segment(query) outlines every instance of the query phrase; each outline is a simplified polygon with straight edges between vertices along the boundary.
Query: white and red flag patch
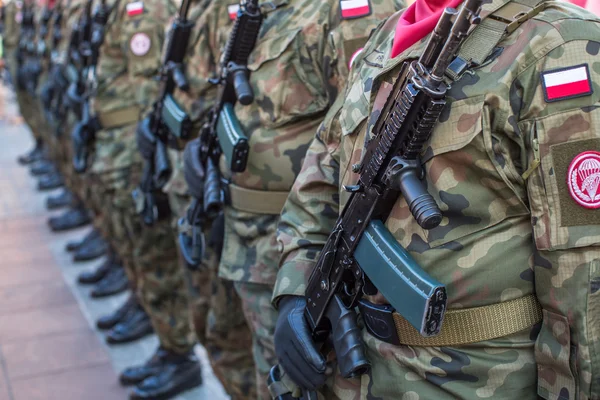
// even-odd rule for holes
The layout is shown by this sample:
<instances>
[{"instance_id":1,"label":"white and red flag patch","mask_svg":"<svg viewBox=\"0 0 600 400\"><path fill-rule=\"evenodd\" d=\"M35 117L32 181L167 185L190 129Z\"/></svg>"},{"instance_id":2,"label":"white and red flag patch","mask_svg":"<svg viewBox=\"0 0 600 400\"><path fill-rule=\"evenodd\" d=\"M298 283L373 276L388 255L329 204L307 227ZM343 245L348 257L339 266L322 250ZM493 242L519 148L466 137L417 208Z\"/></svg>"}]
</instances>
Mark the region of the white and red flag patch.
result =
<instances>
[{"instance_id":1,"label":"white and red flag patch","mask_svg":"<svg viewBox=\"0 0 600 400\"><path fill-rule=\"evenodd\" d=\"M546 102L552 102L589 95L593 93L593 88L590 77L589 68L587 64L584 64L575 66L542 72L542 82L544 90L544 94Z\"/></svg>"},{"instance_id":2,"label":"white and red flag patch","mask_svg":"<svg viewBox=\"0 0 600 400\"><path fill-rule=\"evenodd\" d=\"M577 155L572 161L568 169L567 184L571 197L580 205L589 209L595 209L600 208L600 153L596 151L586 151Z\"/></svg>"},{"instance_id":3,"label":"white and red flag patch","mask_svg":"<svg viewBox=\"0 0 600 400\"><path fill-rule=\"evenodd\" d=\"M230 20L234 21L237 17L237 14L240 8L240 5L238 4L230 4L232 5L228 5L228 12Z\"/></svg>"},{"instance_id":4,"label":"white and red flag patch","mask_svg":"<svg viewBox=\"0 0 600 400\"><path fill-rule=\"evenodd\" d=\"M127 15L130 17L142 14L144 10L144 5L142 1L138 1L127 4L126 7Z\"/></svg>"},{"instance_id":5,"label":"white and red flag patch","mask_svg":"<svg viewBox=\"0 0 600 400\"><path fill-rule=\"evenodd\" d=\"M341 15L343 19L350 19L363 17L371 14L371 9L370 0L340 0Z\"/></svg>"}]
</instances>

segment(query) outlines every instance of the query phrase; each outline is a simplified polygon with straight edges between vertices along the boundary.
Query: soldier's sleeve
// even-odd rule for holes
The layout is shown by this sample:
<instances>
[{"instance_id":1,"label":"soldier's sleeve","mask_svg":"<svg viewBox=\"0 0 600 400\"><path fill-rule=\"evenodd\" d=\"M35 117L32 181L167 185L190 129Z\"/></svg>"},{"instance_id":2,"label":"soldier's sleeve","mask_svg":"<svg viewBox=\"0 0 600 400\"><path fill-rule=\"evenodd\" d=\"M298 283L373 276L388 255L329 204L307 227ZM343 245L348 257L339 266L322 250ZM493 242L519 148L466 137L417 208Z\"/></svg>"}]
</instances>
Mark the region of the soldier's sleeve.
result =
<instances>
[{"instance_id":1,"label":"soldier's sleeve","mask_svg":"<svg viewBox=\"0 0 600 400\"><path fill-rule=\"evenodd\" d=\"M142 15L138 16L125 15L124 20L126 28L122 30L121 41L128 65L128 73L131 83L136 86L136 98L139 105L144 109L149 108L158 95L159 82L154 78L158 75L162 62L162 48L165 41L165 29L168 18L176 12L170 1L166 1L162 4L150 0L147 4L147 8Z\"/></svg>"},{"instance_id":2,"label":"soldier's sleeve","mask_svg":"<svg viewBox=\"0 0 600 400\"><path fill-rule=\"evenodd\" d=\"M510 103L514 113L518 115L518 131L523 136L526 158L523 169L531 217L535 254L532 260L535 291L543 309L543 321L535 346L535 356L538 374L538 394L546 399L600 398L600 217L600 63L598 57L600 49L600 22L584 22L579 19L565 19L561 24L559 40L565 41L531 65L523 67L512 86ZM508 117L506 124L515 126Z\"/></svg>"},{"instance_id":3,"label":"soldier's sleeve","mask_svg":"<svg viewBox=\"0 0 600 400\"><path fill-rule=\"evenodd\" d=\"M341 128L339 124L339 113L343 99L341 95L323 121L306 154L302 168L292 188L282 212L277 233L277 241L282 252L281 263L273 295L273 301L276 305L279 297L285 295L303 295L306 287L306 283L321 250L334 226L338 216L339 200L338 190L339 182L339 150L341 138Z\"/></svg>"}]
</instances>

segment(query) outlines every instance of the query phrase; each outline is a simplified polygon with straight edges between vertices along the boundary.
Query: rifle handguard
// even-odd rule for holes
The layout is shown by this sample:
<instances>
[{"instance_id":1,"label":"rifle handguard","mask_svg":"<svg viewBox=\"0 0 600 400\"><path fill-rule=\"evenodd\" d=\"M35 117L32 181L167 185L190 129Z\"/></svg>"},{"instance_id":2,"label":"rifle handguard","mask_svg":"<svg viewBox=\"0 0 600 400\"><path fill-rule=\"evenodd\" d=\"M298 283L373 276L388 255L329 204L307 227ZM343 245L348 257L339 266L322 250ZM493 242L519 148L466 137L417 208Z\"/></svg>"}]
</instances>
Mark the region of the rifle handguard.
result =
<instances>
[{"instance_id":1,"label":"rifle handguard","mask_svg":"<svg viewBox=\"0 0 600 400\"><path fill-rule=\"evenodd\" d=\"M156 142L156 145L154 157L154 174L153 178L157 189L162 189L170 178L172 171L169 159L167 148L163 142L159 138Z\"/></svg>"}]
</instances>

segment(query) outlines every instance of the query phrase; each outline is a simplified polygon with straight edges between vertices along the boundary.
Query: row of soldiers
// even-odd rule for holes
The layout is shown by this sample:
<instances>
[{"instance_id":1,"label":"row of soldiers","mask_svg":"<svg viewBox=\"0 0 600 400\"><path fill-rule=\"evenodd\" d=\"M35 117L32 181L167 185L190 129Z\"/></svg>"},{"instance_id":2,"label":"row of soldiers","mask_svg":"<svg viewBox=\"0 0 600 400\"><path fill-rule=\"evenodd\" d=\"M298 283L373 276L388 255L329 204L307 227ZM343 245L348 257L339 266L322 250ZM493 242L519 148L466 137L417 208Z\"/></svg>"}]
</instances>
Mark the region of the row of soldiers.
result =
<instances>
[{"instance_id":1,"label":"row of soldiers","mask_svg":"<svg viewBox=\"0 0 600 400\"><path fill-rule=\"evenodd\" d=\"M339 0L322 2L310 0L275 1L261 6L262 23L259 38L243 72L251 77L254 101L246 107L237 101L235 114L251 139L247 170L234 176L225 165L220 172L229 183L228 204L215 216L186 221L192 190L184 176L184 146L212 115L214 104L219 101L220 59L236 22L239 4L205 0L184 0L181 5L171 0L63 0L38 3L27 0L20 7L13 1L5 7L5 43L20 110L35 139L36 147L18 161L31 165L32 173L39 176L39 190L66 187L61 194L47 199L48 208L68 207L63 215L48 220L53 231L72 229L93 222L95 229L80 242L70 244L77 260L87 260L107 252L107 260L95 271L79 276L81 284L95 284L90 295L101 298L130 288L132 293L126 303L115 312L96 321L99 329L107 330L106 341L112 344L133 341L155 331L161 344L147 364L126 369L119 378L124 385L135 385L131 399L164 399L201 384L200 366L192 350L197 341L206 347L214 372L233 399L268 399L267 374L276 361L273 342L276 313L270 302L280 253L275 238L276 223L287 193L300 169L306 149L318 125L345 82L352 55L361 48L376 25L402 5L380 0L370 2L370 11L349 19L342 17ZM198 238L197 230L207 235L200 261L187 262L176 244L180 235ZM171 131L160 118L168 104L177 104L185 119L187 133Z\"/></svg>"},{"instance_id":2,"label":"row of soldiers","mask_svg":"<svg viewBox=\"0 0 600 400\"><path fill-rule=\"evenodd\" d=\"M83 283L95 283L95 295L111 294L130 286L133 295L118 311L97 321L110 343L123 343L156 331L161 345L148 363L122 371L121 383L135 385L131 399L164 399L201 383L200 367L192 349L197 341L206 347L214 372L232 398L317 398L368 399L501 398L598 399L600 272L598 267L600 146L599 70L600 20L581 8L556 0L416 0L413 5L382 0L289 0L225 2L214 0L140 0L64 0L37 6L28 1L5 12L6 51L21 110L36 139L36 149L19 160L41 174L40 189L67 187L64 193L47 201L50 207L70 207L66 213L49 221L57 231L93 222L97 231L72 246L82 259L107 251L107 261L98 270L80 277Z\"/></svg>"}]
</instances>

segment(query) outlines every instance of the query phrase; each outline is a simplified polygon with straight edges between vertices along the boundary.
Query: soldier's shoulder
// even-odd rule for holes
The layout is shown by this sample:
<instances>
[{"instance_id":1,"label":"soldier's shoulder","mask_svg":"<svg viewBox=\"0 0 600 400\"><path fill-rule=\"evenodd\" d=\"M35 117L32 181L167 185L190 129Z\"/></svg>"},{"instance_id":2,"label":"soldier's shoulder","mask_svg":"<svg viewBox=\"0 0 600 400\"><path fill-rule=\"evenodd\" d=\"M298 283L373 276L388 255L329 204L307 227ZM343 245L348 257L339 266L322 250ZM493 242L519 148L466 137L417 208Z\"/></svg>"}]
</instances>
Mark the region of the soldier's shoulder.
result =
<instances>
[{"instance_id":1,"label":"soldier's shoulder","mask_svg":"<svg viewBox=\"0 0 600 400\"><path fill-rule=\"evenodd\" d=\"M582 40L600 42L600 18L594 14L582 8L566 2L562 2L552 1L547 3L543 9L522 26L523 33L527 36L539 39L530 41L532 48L543 55L569 42Z\"/></svg>"}]
</instances>

